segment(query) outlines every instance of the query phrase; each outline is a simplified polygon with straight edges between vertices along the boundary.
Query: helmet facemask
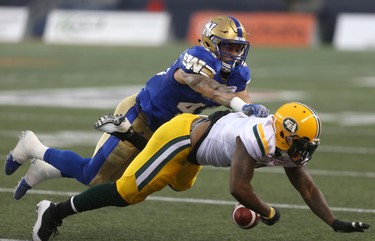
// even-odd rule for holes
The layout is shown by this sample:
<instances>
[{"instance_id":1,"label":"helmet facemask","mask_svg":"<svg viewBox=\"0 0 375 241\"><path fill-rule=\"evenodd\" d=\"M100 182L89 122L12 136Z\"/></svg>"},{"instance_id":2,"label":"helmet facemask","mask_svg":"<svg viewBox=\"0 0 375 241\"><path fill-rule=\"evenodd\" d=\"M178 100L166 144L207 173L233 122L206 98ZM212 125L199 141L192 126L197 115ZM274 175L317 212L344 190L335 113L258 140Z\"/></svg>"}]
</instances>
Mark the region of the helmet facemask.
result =
<instances>
[{"instance_id":1,"label":"helmet facemask","mask_svg":"<svg viewBox=\"0 0 375 241\"><path fill-rule=\"evenodd\" d=\"M217 57L222 61L222 71L225 72L229 72L234 68L243 66L245 63L250 46L248 42L246 41L227 40L223 39L218 45L216 53Z\"/></svg>"},{"instance_id":2,"label":"helmet facemask","mask_svg":"<svg viewBox=\"0 0 375 241\"><path fill-rule=\"evenodd\" d=\"M287 152L292 161L296 163L298 165L303 165L307 162L312 158L312 155L319 145L320 143L319 139L318 139L311 141L306 137L302 138L297 136L288 136L290 137L286 137L288 145L290 146Z\"/></svg>"}]
</instances>

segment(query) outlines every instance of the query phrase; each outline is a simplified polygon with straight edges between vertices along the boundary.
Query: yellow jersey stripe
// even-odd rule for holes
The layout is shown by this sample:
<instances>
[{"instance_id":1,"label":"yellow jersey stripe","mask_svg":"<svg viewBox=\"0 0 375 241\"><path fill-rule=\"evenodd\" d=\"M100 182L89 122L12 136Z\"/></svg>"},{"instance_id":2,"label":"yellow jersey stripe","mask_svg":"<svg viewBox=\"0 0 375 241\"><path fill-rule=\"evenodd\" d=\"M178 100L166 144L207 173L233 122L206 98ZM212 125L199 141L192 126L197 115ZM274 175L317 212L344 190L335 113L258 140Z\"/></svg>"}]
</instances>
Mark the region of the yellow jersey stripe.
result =
<instances>
[{"instance_id":1,"label":"yellow jersey stripe","mask_svg":"<svg viewBox=\"0 0 375 241\"><path fill-rule=\"evenodd\" d=\"M254 125L253 130L259 146L263 156L267 155L269 152L268 142L265 136L264 131L262 124L256 124L258 125Z\"/></svg>"}]
</instances>

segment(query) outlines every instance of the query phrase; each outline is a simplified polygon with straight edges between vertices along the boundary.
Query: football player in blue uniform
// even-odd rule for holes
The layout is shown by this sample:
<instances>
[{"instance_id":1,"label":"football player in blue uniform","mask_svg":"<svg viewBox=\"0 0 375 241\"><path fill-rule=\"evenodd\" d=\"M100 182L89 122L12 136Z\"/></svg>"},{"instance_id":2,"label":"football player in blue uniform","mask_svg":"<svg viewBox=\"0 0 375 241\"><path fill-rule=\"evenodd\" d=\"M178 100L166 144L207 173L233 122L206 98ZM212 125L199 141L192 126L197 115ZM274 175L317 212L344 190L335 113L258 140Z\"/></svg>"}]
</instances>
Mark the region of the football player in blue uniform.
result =
<instances>
[{"instance_id":1,"label":"football player in blue uniform","mask_svg":"<svg viewBox=\"0 0 375 241\"><path fill-rule=\"evenodd\" d=\"M209 21L204 28L200 46L195 46L184 51L172 65L164 71L157 74L147 81L146 86L137 94L126 98L116 107L115 114L123 114L130 122L134 129L148 139L158 127L180 113L189 113L198 114L206 109L223 105L234 110L257 116L268 116L268 109L262 105L253 104L247 90L250 80L250 70L246 63L249 47L246 30L236 18L229 16L219 16ZM92 185L118 179L129 164L139 152L131 143L121 140L105 133L99 141L91 158L84 158L71 151L67 151L44 147L40 154L47 150L44 156L37 155L38 159L26 154L29 147L40 142L31 130L24 132L16 146L7 157L5 168L5 174L12 175L22 163L32 159L29 170L19 183L15 191L15 199L21 199L28 190L37 184L47 179L63 177L74 178L86 185Z\"/></svg>"},{"instance_id":2,"label":"football player in blue uniform","mask_svg":"<svg viewBox=\"0 0 375 241\"><path fill-rule=\"evenodd\" d=\"M321 122L319 117L313 109L301 103L291 102L283 105L272 115L262 118L247 116L242 112L230 113L222 113L218 112L208 117L186 113L177 116L162 125L154 134L145 146L135 144L141 151L117 181L96 185L83 192L57 204L44 200L38 204L37 219L33 228L33 240L48 240L61 224L63 219L71 215L108 206L126 207L144 201L149 195L162 189L168 185L181 191L191 188L194 184L201 166L205 165L217 167L230 167L230 192L237 201L261 216L261 221L267 225L273 225L279 221L280 213L278 209L267 204L257 193L251 182L256 168L268 166L283 166L290 182L299 193L312 212L337 232L362 232L370 227L367 223L359 222L344 222L335 217L318 187L315 183L306 166L313 154L320 144ZM97 129L112 133L122 140L127 138L128 134L135 137L136 133L128 133L130 123L123 126L122 122L110 116L105 116L98 121Z\"/></svg>"}]
</instances>

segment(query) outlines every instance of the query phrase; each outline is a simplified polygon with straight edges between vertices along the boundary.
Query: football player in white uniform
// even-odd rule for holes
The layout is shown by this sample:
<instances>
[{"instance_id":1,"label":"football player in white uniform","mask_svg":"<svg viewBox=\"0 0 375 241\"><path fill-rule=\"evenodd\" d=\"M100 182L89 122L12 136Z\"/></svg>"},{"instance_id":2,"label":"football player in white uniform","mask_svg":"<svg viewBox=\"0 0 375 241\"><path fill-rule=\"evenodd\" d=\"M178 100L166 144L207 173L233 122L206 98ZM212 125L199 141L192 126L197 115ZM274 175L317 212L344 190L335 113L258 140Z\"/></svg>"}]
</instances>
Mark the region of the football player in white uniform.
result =
<instances>
[{"instance_id":1,"label":"football player in white uniform","mask_svg":"<svg viewBox=\"0 0 375 241\"><path fill-rule=\"evenodd\" d=\"M124 114L132 125L134 129L148 139L158 127L178 114L183 113L191 113L198 114L206 109L222 105L231 108L236 111L242 111L259 116L268 116L268 109L261 105L253 104L247 90L250 79L250 70L246 63L249 47L246 30L238 20L231 16L220 16L212 19L205 25L202 36L201 45L192 47L183 52L172 65L165 70L155 75L148 80L145 87L137 94L126 98L116 107L115 114ZM16 188L14 196L17 200L22 198L28 190L39 183L49 179L62 177L73 178L86 185L92 185L118 179L129 164L139 152L131 143L124 141L120 142L117 138L104 134L97 144L96 148L91 158L82 157L68 150L49 149L46 155L40 159L33 159L29 170ZM27 131L22 136L19 142L7 157L5 171L6 175L12 175L20 165L31 159L20 151L20 145L29 145L26 143L39 142L33 132Z\"/></svg>"},{"instance_id":2,"label":"football player in white uniform","mask_svg":"<svg viewBox=\"0 0 375 241\"><path fill-rule=\"evenodd\" d=\"M193 186L202 165L230 167L230 192L238 202L260 214L262 222L271 226L280 220L280 213L277 208L265 203L256 193L251 183L255 168L259 167L279 165L283 166L291 184L295 187L311 210L334 230L340 232L361 232L369 228L368 224L360 222L343 222L336 218L330 209L323 195L313 180L307 169L306 164L311 158L320 143L321 122L316 112L312 108L300 103L292 102L282 105L274 114L264 118L250 117L240 112L234 113L214 114L209 117L185 113L175 117L161 126L154 134L145 146L135 144L139 149L143 149L116 182L95 185L83 192L70 198L66 201L57 204L44 200L38 204L37 219L33 228L33 240L48 240L61 224L63 219L71 215L108 206L126 207L143 201L149 195L169 185L180 192ZM121 140L138 136L125 122L118 122L119 118L107 115L100 119L96 125L97 129L111 133Z\"/></svg>"}]
</instances>

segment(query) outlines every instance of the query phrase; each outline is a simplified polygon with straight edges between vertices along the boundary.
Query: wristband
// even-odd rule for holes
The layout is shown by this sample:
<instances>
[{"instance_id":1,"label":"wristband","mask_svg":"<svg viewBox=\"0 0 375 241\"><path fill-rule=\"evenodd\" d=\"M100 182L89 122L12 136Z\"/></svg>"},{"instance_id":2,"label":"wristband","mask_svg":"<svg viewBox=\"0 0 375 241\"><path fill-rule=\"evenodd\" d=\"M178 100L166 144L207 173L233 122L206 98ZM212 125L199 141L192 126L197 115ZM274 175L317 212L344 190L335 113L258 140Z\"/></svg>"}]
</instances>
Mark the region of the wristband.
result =
<instances>
[{"instance_id":1,"label":"wristband","mask_svg":"<svg viewBox=\"0 0 375 241\"><path fill-rule=\"evenodd\" d=\"M246 105L246 102L245 102L240 98L236 96L237 97L233 97L230 102L230 106L234 111L241 112L244 105Z\"/></svg>"},{"instance_id":2,"label":"wristband","mask_svg":"<svg viewBox=\"0 0 375 241\"><path fill-rule=\"evenodd\" d=\"M270 219L274 217L275 213L275 210L272 206L270 212L270 213L268 217L265 217L266 219Z\"/></svg>"}]
</instances>

